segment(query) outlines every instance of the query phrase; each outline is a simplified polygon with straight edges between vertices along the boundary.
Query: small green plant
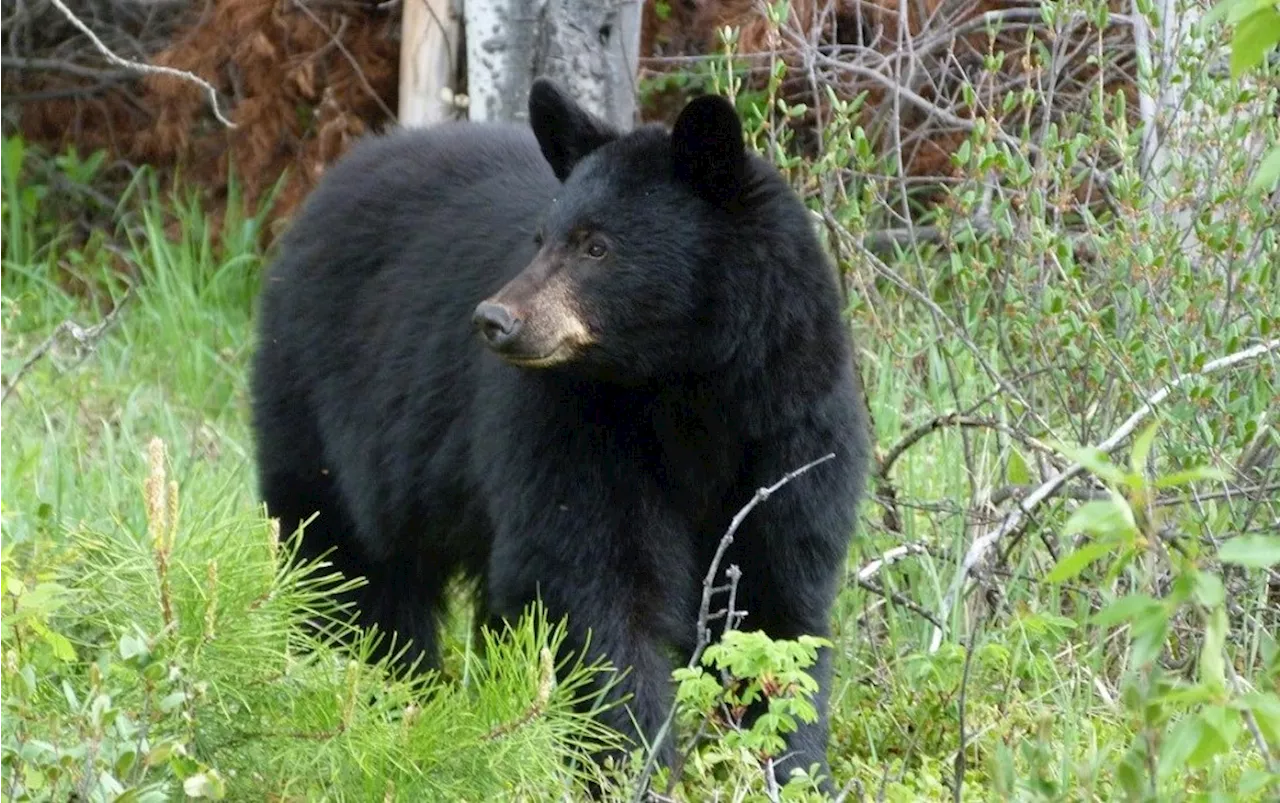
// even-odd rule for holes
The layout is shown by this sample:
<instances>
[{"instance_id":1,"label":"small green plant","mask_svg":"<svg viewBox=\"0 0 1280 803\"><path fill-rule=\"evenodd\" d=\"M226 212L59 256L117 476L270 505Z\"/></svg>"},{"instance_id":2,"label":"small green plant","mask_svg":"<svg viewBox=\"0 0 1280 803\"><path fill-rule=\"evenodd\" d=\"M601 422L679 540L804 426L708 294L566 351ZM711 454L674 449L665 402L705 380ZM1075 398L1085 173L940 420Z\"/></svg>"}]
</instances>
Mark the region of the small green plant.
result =
<instances>
[{"instance_id":1,"label":"small green plant","mask_svg":"<svg viewBox=\"0 0 1280 803\"><path fill-rule=\"evenodd\" d=\"M313 796L341 787L355 796L401 794L414 799L456 799L482 791L505 791L537 798L587 779L587 755L616 745L617 736L596 724L587 698L601 665L555 658L566 632L536 607L500 632L482 631L483 650L463 656L468 684L428 677L402 678L387 663L368 660L379 634L355 631L330 595L359 581L333 576L321 562L294 563L297 537L282 537L273 522L249 516L212 531L190 524L161 440L151 440L141 496L143 517L136 531L71 532L58 553L29 542L3 556L4 789L7 800L166 800L172 797L258 799L278 794Z\"/></svg>"},{"instance_id":2,"label":"small green plant","mask_svg":"<svg viewBox=\"0 0 1280 803\"><path fill-rule=\"evenodd\" d=\"M818 779L810 775L814 768L799 768L792 777L777 777L771 766L785 751L785 737L803 723L815 722L818 714L812 701L818 683L805 671L816 663L819 648L831 646L827 640L805 635L796 640L774 640L761 631L731 630L705 649L700 666L679 668L672 674L678 685L676 699L679 715L677 720L701 747L690 751L688 759L693 775L714 778L741 794L750 792L744 800L769 799L780 787L783 800L800 800L815 790ZM748 725L748 712L754 710L759 715Z\"/></svg>"}]
</instances>

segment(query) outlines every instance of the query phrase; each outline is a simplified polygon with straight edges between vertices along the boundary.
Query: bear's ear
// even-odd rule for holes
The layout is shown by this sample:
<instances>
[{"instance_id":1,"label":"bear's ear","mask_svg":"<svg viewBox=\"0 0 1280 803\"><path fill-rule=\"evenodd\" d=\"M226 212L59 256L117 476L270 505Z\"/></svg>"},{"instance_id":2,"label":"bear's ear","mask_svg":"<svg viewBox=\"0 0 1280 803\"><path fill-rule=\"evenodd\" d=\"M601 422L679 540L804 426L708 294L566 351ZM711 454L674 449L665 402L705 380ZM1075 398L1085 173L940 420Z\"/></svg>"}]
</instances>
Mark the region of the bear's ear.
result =
<instances>
[{"instance_id":1,"label":"bear's ear","mask_svg":"<svg viewBox=\"0 0 1280 803\"><path fill-rule=\"evenodd\" d=\"M731 103L721 96L705 95L691 100L680 114L672 130L672 143L674 166L677 178L686 182L701 196L717 203L732 199L740 192L746 165L746 155L740 119Z\"/></svg>"},{"instance_id":2,"label":"bear's ear","mask_svg":"<svg viewBox=\"0 0 1280 803\"><path fill-rule=\"evenodd\" d=\"M531 126L544 156L561 182L565 181L576 164L589 153L619 136L614 128L587 111L570 99L554 81L540 76L532 84L529 99L529 117Z\"/></svg>"}]
</instances>

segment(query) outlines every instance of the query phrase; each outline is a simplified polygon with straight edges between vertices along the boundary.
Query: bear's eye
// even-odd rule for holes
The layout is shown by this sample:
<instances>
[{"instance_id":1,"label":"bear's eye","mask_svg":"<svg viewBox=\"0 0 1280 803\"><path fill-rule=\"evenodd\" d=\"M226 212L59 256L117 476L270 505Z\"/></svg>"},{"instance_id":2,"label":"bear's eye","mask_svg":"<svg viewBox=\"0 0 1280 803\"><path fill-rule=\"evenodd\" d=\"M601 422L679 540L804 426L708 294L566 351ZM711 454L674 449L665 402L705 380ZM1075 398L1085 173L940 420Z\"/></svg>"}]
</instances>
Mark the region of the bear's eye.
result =
<instances>
[{"instance_id":1,"label":"bear's eye","mask_svg":"<svg viewBox=\"0 0 1280 803\"><path fill-rule=\"evenodd\" d=\"M608 249L603 243L597 240L588 244L586 251L587 256L593 259L601 259L606 256Z\"/></svg>"}]
</instances>

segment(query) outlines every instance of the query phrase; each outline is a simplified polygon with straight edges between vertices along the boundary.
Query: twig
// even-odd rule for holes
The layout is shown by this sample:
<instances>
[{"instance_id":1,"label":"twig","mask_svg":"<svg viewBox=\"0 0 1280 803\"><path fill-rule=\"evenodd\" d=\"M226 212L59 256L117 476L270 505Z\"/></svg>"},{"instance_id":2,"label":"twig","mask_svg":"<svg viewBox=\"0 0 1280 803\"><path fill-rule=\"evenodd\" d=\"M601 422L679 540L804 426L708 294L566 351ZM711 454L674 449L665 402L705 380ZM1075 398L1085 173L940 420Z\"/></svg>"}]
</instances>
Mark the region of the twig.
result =
<instances>
[{"instance_id":1,"label":"twig","mask_svg":"<svg viewBox=\"0 0 1280 803\"><path fill-rule=\"evenodd\" d=\"M780 799L780 789L776 775L774 760L771 756L765 760L764 773L766 780L766 794L771 803L777 803Z\"/></svg>"},{"instance_id":2,"label":"twig","mask_svg":"<svg viewBox=\"0 0 1280 803\"><path fill-rule=\"evenodd\" d=\"M922 618L935 627L941 626L935 615L931 613L914 601L899 593L888 591L878 584L871 581L858 579L856 582L858 586L878 596L888 599Z\"/></svg>"},{"instance_id":3,"label":"twig","mask_svg":"<svg viewBox=\"0 0 1280 803\"><path fill-rule=\"evenodd\" d=\"M1151 173L1156 164L1156 154L1160 147L1159 134L1157 126L1157 113L1156 100L1143 85L1143 79L1152 77L1148 74L1144 75L1143 64L1149 70L1154 70L1148 25L1147 20L1139 8L1137 0L1133 0L1134 21L1132 27L1134 45L1138 62L1137 77L1140 122L1142 126L1141 146L1139 164L1139 174L1148 185L1154 184Z\"/></svg>"},{"instance_id":4,"label":"twig","mask_svg":"<svg viewBox=\"0 0 1280 803\"><path fill-rule=\"evenodd\" d=\"M964 774L966 770L966 719L967 687L971 674L973 650L977 629L975 628L970 631L966 649L961 683L958 698L958 718L959 748L954 762L953 799L954 803L961 803L964 778Z\"/></svg>"},{"instance_id":5,"label":"twig","mask_svg":"<svg viewBox=\"0 0 1280 803\"><path fill-rule=\"evenodd\" d=\"M1052 428L1035 410L1018 389L995 369L987 358L985 353L969 336L965 328L954 320L930 297L908 282L882 260L868 250L848 232L840 232L856 250L866 257L876 272L883 276L899 288L927 307L936 318L946 324L967 348L986 374L1005 392L1017 401L1046 433L1052 433Z\"/></svg>"},{"instance_id":6,"label":"twig","mask_svg":"<svg viewBox=\"0 0 1280 803\"><path fill-rule=\"evenodd\" d=\"M62 72L76 77L98 79L103 81L116 80L127 73L116 70L107 70L78 64L60 59L46 58L31 58L4 56L0 58L0 66L4 69L12 69L32 71L41 71Z\"/></svg>"},{"instance_id":7,"label":"twig","mask_svg":"<svg viewBox=\"0 0 1280 803\"><path fill-rule=\"evenodd\" d=\"M945 626L934 629L929 652L934 653L940 647L946 623L962 593L969 574L989 549L1011 532L1042 503L1056 494L1065 483L1084 471L1084 466L1074 462L1066 469L1039 486L1009 512L999 526L976 538L968 550L947 595L943 601L938 619ZM1150 395L1141 407L1131 415L1104 441L1096 447L1104 453L1112 452L1129 437L1142 421L1175 390L1192 379L1201 378L1252 360L1280 349L1280 339L1273 339L1207 363L1197 371L1178 376Z\"/></svg>"},{"instance_id":8,"label":"twig","mask_svg":"<svg viewBox=\"0 0 1280 803\"><path fill-rule=\"evenodd\" d=\"M370 83L359 63L347 47L302 0L293 0L293 5L300 10L318 27L329 37L330 41L342 54L351 66L358 81L366 92L391 122L399 124L397 116L386 104Z\"/></svg>"},{"instance_id":9,"label":"twig","mask_svg":"<svg viewBox=\"0 0 1280 803\"><path fill-rule=\"evenodd\" d=\"M25 374L43 357L49 352L63 334L69 334L79 346L90 349L94 347L97 341L115 321L120 311L132 295L131 285L119 302L96 324L85 328L71 320L66 320L57 325L47 338L33 350L4 385L0 400L0 404L7 400Z\"/></svg>"},{"instance_id":10,"label":"twig","mask_svg":"<svg viewBox=\"0 0 1280 803\"><path fill-rule=\"evenodd\" d=\"M849 798L850 794L856 791L858 801L865 800L865 791L860 781L856 778L851 778L842 789L832 803L845 803Z\"/></svg>"},{"instance_id":11,"label":"twig","mask_svg":"<svg viewBox=\"0 0 1280 803\"><path fill-rule=\"evenodd\" d=\"M711 638L709 623L711 597L716 586L715 582L719 567L740 526L753 509L790 482L819 465L835 458L835 453L830 453L788 473L771 486L759 488L751 499L736 514L721 539L704 578L697 622L697 640L695 648L687 664L688 668L696 668ZM669 710L667 716L652 741L652 746L635 788L633 803L641 803L653 774L656 770L659 751L657 747L665 741L674 723L677 707L673 704Z\"/></svg>"},{"instance_id":12,"label":"twig","mask_svg":"<svg viewBox=\"0 0 1280 803\"><path fill-rule=\"evenodd\" d=\"M912 430L888 451L879 463L878 472L881 477L887 477L893 465L905 451L929 434L948 427L991 429L999 432L1031 449L1041 452L1053 458L1057 458L1058 454L1052 447L1040 440L996 420L966 416L955 411L951 411L935 417Z\"/></svg>"},{"instance_id":13,"label":"twig","mask_svg":"<svg viewBox=\"0 0 1280 803\"><path fill-rule=\"evenodd\" d=\"M898 546L887 551L881 557L871 561L858 571L856 578L859 582L868 581L883 568L911 555L922 554L927 554L929 550L921 543L912 543Z\"/></svg>"},{"instance_id":14,"label":"twig","mask_svg":"<svg viewBox=\"0 0 1280 803\"><path fill-rule=\"evenodd\" d=\"M194 83L204 88L209 97L213 113L224 126L234 129L238 126L224 116L220 108L217 91L214 86L202 78L190 72L165 66L147 64L122 58L109 49L95 33L82 21L72 13L62 0L49 0L66 18L70 23L84 34L101 54L111 63L128 70L142 74L157 75L165 75Z\"/></svg>"},{"instance_id":15,"label":"twig","mask_svg":"<svg viewBox=\"0 0 1280 803\"><path fill-rule=\"evenodd\" d=\"M1280 482L1232 488L1227 490L1203 493L1196 493L1193 497L1186 495L1172 495L1156 497L1147 501L1153 507L1167 507L1187 504L1194 501L1199 502L1238 498L1262 497L1280 491ZM1011 499L1025 498L1035 489L1032 485L1010 485L998 488L991 492L988 502L993 505L999 505ZM1056 495L1078 501L1105 500L1111 498L1110 493L1104 490L1080 488L1062 489Z\"/></svg>"}]
</instances>

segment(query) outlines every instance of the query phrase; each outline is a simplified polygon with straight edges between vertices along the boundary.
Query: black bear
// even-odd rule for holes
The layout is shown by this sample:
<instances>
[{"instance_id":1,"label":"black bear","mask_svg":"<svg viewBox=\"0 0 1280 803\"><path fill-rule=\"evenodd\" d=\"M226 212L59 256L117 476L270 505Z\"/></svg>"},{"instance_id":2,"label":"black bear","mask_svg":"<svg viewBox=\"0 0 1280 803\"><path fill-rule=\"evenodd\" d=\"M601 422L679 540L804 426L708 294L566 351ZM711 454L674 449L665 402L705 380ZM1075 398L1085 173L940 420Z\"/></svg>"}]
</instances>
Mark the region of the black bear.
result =
<instances>
[{"instance_id":1,"label":"black bear","mask_svg":"<svg viewBox=\"0 0 1280 803\"><path fill-rule=\"evenodd\" d=\"M688 102L671 129L651 124L620 132L584 110L548 80L538 79L529 95L530 126L456 123L369 138L328 172L290 228L264 284L252 386L260 491L285 533L315 515L303 532L302 557L326 553L340 571L369 579L353 596L363 621L412 642L408 658L433 666L444 587L457 571L476 579L483 619L498 622L539 598L555 620L567 615L571 647L584 645L628 672L612 692L629 698L603 716L620 732L652 739L670 705L672 658L693 651L703 576L732 517L762 487L822 455L836 455L773 494L746 518L723 564L739 566L738 609L748 612L741 627L781 638L827 634L866 473L869 435L836 277L820 246L808 211L777 170L746 149L738 115L726 99L706 95ZM828 650L816 668L820 720L789 735L787 768L826 764Z\"/></svg>"}]
</instances>

